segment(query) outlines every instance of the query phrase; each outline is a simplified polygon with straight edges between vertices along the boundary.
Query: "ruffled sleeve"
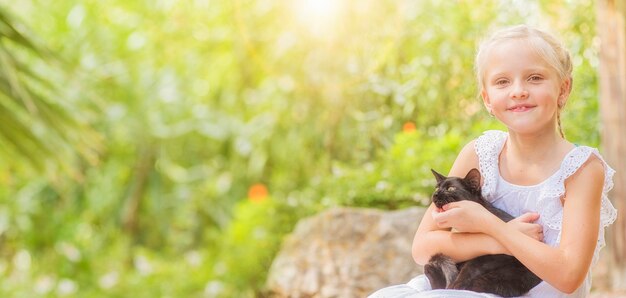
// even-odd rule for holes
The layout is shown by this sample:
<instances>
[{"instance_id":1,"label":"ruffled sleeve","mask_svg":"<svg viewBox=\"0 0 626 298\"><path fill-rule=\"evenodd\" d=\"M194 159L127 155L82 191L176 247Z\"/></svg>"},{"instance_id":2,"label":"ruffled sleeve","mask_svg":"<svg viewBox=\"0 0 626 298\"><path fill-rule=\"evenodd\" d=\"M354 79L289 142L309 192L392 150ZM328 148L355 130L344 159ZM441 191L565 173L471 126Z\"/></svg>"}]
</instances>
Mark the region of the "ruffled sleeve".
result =
<instances>
[{"instance_id":1,"label":"ruffled sleeve","mask_svg":"<svg viewBox=\"0 0 626 298\"><path fill-rule=\"evenodd\" d=\"M475 142L475 150L479 160L479 169L483 179L482 192L483 196L492 203L495 198L495 194L498 178L498 157L503 145L506 140L508 134L506 132L495 130L485 131L480 137L478 137Z\"/></svg>"},{"instance_id":2,"label":"ruffled sleeve","mask_svg":"<svg viewBox=\"0 0 626 298\"><path fill-rule=\"evenodd\" d=\"M543 222L544 228L548 228L558 232L558 238L557 243L560 242L563 214L563 207L561 203L561 199L565 194L565 180L578 171L583 164L589 159L592 154L601 160L604 167L605 178L603 188L601 202L600 227L596 249L594 254L593 263L597 261L600 249L605 246L604 229L615 221L617 216L617 211L609 200L607 195L613 186L613 177L615 172L604 160L597 149L585 146L581 146L569 153L562 162L561 167L557 175L553 176L547 185L543 190L540 198L537 204L539 207L540 220Z\"/></svg>"}]
</instances>

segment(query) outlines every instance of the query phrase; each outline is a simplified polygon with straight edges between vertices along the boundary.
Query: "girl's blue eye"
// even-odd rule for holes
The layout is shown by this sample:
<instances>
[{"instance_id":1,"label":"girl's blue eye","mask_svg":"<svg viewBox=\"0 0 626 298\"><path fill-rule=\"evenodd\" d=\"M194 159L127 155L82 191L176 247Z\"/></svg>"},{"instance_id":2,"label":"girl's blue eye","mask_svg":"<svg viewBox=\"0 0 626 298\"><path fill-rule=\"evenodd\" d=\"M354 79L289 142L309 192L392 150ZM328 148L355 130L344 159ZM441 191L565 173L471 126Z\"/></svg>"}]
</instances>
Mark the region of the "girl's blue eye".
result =
<instances>
[{"instance_id":1,"label":"girl's blue eye","mask_svg":"<svg viewBox=\"0 0 626 298\"><path fill-rule=\"evenodd\" d=\"M494 83L497 85L503 85L507 83L507 81L505 80L498 80Z\"/></svg>"}]
</instances>

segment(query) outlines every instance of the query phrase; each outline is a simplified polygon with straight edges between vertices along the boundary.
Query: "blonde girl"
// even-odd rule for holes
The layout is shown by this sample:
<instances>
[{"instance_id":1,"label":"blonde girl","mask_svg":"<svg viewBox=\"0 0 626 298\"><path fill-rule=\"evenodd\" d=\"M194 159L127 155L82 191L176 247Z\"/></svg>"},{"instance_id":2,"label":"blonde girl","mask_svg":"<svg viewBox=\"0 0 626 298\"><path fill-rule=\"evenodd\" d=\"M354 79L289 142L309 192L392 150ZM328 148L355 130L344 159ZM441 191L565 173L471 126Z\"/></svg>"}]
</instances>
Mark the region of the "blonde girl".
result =
<instances>
[{"instance_id":1,"label":"blonde girl","mask_svg":"<svg viewBox=\"0 0 626 298\"><path fill-rule=\"evenodd\" d=\"M506 254L513 255L543 280L524 297L586 297L591 289L591 266L597 262L600 250L604 245L604 229L616 219L616 211L606 196L613 185L612 178L614 173L595 148L575 145L565 139L561 126L561 111L566 104L572 89L572 65L569 53L552 35L526 25L520 25L499 30L480 45L475 64L478 81L484 105L489 113L507 127L507 131L488 131L469 143L461 150L448 175L464 177L471 168L480 168L483 196L497 207L518 218L506 224L474 202L466 201L451 203L438 210L433 204L429 207L415 235L412 251L414 260L422 266L436 253L443 253L460 262L487 254ZM406 284L388 287L373 293L372 297L495 297L489 294L455 290L431 290L428 280L421 274Z\"/></svg>"}]
</instances>

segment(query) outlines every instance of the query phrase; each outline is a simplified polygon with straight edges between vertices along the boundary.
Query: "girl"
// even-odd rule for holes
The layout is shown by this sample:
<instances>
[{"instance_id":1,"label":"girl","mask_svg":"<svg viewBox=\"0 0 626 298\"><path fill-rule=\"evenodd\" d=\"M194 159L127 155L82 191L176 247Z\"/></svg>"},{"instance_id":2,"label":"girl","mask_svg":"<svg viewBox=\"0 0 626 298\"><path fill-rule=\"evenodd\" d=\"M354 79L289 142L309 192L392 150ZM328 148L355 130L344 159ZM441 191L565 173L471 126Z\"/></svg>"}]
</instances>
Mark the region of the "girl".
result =
<instances>
[{"instance_id":1,"label":"girl","mask_svg":"<svg viewBox=\"0 0 626 298\"><path fill-rule=\"evenodd\" d=\"M480 168L483 196L495 206L518 218L508 223L503 222L476 203L468 201L450 203L439 210L433 205L429 207L415 235L412 251L414 260L422 266L436 253L442 253L460 262L487 254L511 254L543 280L525 296L530 297L587 297L591 287L591 266L597 262L600 250L604 245L604 229L616 219L616 211L606 196L612 186L613 170L608 166L596 149L572 144L564 138L560 123L560 112L567 102L572 86L572 66L569 53L553 36L523 24L498 31L480 46L475 62L477 76L483 102L489 113L508 128L508 132L490 130L464 147L451 168L449 175L463 177L472 168ZM388 287L375 292L372 297L495 297L489 294L457 290L432 290L426 276L420 275L404 285Z\"/></svg>"}]
</instances>

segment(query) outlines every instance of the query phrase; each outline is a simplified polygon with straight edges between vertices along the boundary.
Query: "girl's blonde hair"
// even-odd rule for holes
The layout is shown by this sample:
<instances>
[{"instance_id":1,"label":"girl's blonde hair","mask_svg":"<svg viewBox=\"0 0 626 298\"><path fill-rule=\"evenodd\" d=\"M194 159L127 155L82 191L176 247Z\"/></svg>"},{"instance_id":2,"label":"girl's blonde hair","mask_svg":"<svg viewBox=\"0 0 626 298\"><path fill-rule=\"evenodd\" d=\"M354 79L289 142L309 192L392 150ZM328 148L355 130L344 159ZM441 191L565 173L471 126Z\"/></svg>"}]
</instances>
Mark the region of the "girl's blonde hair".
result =
<instances>
[{"instance_id":1,"label":"girl's blonde hair","mask_svg":"<svg viewBox=\"0 0 626 298\"><path fill-rule=\"evenodd\" d=\"M525 42L532 49L550 66L555 70L561 83L568 79L570 80L569 87L571 91L572 83L572 65L570 53L554 36L547 32L532 27L527 25L515 25L517 26L508 27L495 32L487 39L482 42L479 46L475 61L475 70L479 88L484 89L484 78L486 69L486 65L490 50L496 45L504 41L517 40ZM560 111L557 115L559 133L563 136L560 120Z\"/></svg>"}]
</instances>

